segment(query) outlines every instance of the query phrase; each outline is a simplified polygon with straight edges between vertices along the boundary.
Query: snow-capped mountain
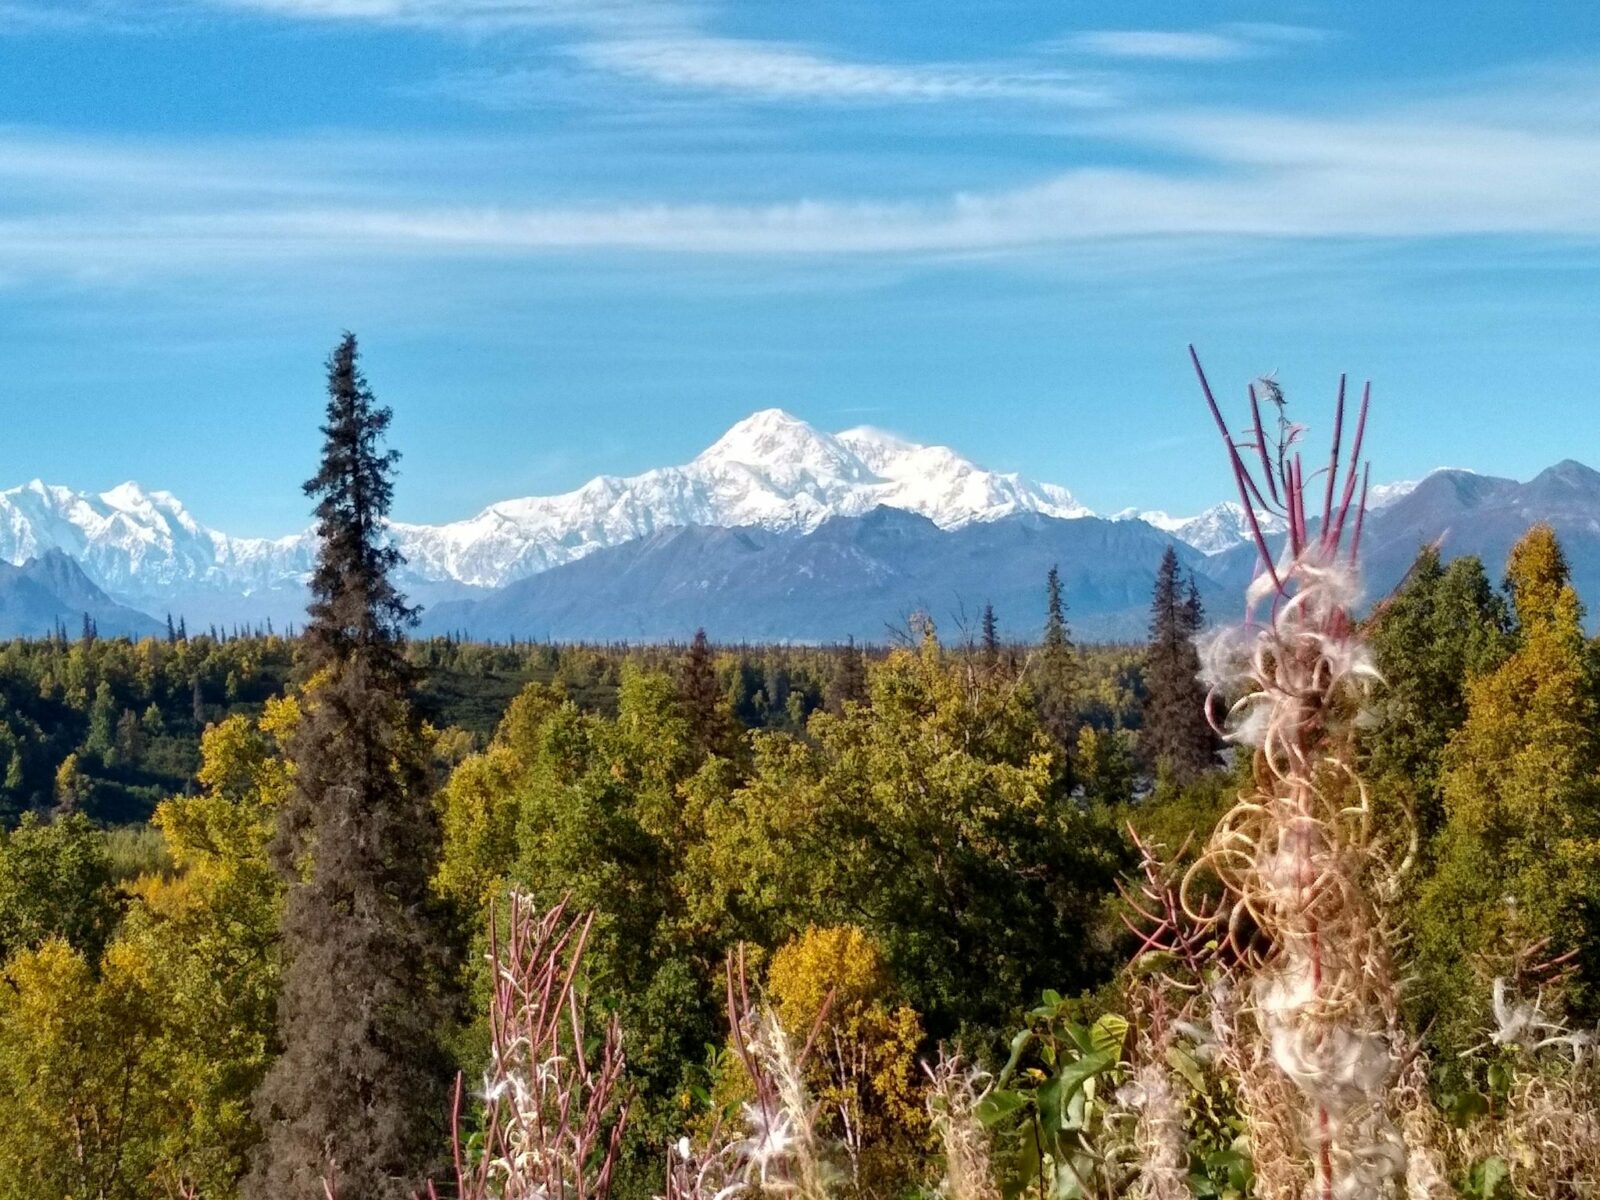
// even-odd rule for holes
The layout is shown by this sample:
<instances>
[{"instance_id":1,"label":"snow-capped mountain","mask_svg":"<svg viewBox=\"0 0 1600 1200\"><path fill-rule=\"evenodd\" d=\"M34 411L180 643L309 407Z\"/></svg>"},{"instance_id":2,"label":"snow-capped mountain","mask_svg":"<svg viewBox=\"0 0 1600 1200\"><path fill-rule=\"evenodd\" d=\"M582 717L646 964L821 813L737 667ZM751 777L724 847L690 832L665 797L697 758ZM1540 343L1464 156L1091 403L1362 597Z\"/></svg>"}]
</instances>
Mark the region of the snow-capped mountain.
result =
<instances>
[{"instance_id":1,"label":"snow-capped mountain","mask_svg":"<svg viewBox=\"0 0 1600 1200\"><path fill-rule=\"evenodd\" d=\"M468 520L437 526L395 525L395 535L412 571L424 578L492 588L666 528L757 526L773 530L812 530L830 517L860 515L881 506L917 513L946 530L1026 511L1064 518L1090 514L1066 489L980 468L948 448L915 444L867 427L828 434L779 409L767 409L742 420L687 465L656 469L628 478L601 476L569 494L498 502Z\"/></svg>"},{"instance_id":2,"label":"snow-capped mountain","mask_svg":"<svg viewBox=\"0 0 1600 1200\"><path fill-rule=\"evenodd\" d=\"M1226 501L1215 505L1192 517L1178 517L1161 510L1124 509L1113 516L1116 520L1139 519L1165 532L1208 555L1223 553L1248 540L1251 535L1243 508L1237 501ZM1378 511L1410 495L1422 481L1412 480L1372 486L1367 497L1367 511ZM1286 527L1282 519L1270 514L1257 513L1262 532L1269 534L1282 533ZM1449 468L1437 468L1430 476Z\"/></svg>"},{"instance_id":3,"label":"snow-capped mountain","mask_svg":"<svg viewBox=\"0 0 1600 1200\"><path fill-rule=\"evenodd\" d=\"M439 525L395 523L392 530L412 581L493 588L667 528L693 525L810 531L832 516L859 516L881 505L916 513L947 530L1025 512L1065 518L1090 514L1063 488L981 468L946 447L919 445L867 427L830 435L779 409L767 409L739 422L691 462L630 477L602 476L567 494L506 500L462 521ZM299 588L314 558L314 540L309 531L276 539L235 537L203 525L170 492L146 490L133 481L99 494L35 482L0 492L0 560L18 565L53 548L67 553L107 592L149 605L198 591L251 594Z\"/></svg>"},{"instance_id":4,"label":"snow-capped mountain","mask_svg":"<svg viewBox=\"0 0 1600 1200\"><path fill-rule=\"evenodd\" d=\"M211 586L252 591L301 577L311 566L313 545L305 534L278 539L232 537L199 524L170 491L148 491L131 481L101 493L87 493L35 481L0 492L0 559L16 566L56 548L78 562L97 585L113 593L147 595L178 586Z\"/></svg>"},{"instance_id":5,"label":"snow-capped mountain","mask_svg":"<svg viewBox=\"0 0 1600 1200\"><path fill-rule=\"evenodd\" d=\"M501 501L464 520L438 525L395 523L392 536L408 560L403 586L426 604L475 595L669 529L755 527L783 534L808 534L832 519L861 517L882 506L926 518L939 530L952 531L1024 514L1066 520L1094 515L1064 488L980 467L947 447L922 445L867 426L829 434L779 409L765 409L737 423L691 462L627 477L601 476L570 493ZM96 494L35 482L0 492L0 562L20 565L57 549L79 564L89 579L117 602L158 614L168 610L222 623L270 616L297 621L303 610L305 579L315 556L315 539L309 531L278 538L239 538L201 524L171 492L148 490L132 482ZM1209 555L1222 553L1248 537L1242 509L1230 501L1188 518L1131 509L1117 519L1136 517ZM1391 503L1418 486L1411 482L1373 489L1373 508Z\"/></svg>"},{"instance_id":6,"label":"snow-capped mountain","mask_svg":"<svg viewBox=\"0 0 1600 1200\"><path fill-rule=\"evenodd\" d=\"M1175 517L1162 510L1125 510L1115 515L1117 520L1139 519L1165 532L1208 555L1222 553L1251 537L1243 508L1238 502L1222 502L1193 517ZM1257 514L1264 533L1277 533L1286 528L1282 520L1270 514Z\"/></svg>"}]
</instances>

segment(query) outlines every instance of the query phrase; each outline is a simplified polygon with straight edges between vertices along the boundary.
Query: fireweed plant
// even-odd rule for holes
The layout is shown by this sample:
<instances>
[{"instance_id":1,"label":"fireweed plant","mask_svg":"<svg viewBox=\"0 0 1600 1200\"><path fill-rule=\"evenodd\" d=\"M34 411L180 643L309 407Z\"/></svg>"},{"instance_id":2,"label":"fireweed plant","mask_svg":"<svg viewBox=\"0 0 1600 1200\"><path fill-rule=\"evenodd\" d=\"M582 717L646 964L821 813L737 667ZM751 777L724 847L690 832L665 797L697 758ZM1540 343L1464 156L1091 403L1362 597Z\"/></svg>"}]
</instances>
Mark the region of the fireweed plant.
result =
<instances>
[{"instance_id":1,"label":"fireweed plant","mask_svg":"<svg viewBox=\"0 0 1600 1200\"><path fill-rule=\"evenodd\" d=\"M1241 624L1213 633L1202 648L1203 673L1223 737L1253 753L1253 783L1223 817L1180 888L1179 904L1188 920L1215 928L1231 969L1227 981L1236 1064L1247 1075L1240 1092L1249 1117L1259 1194L1338 1200L1390 1195L1407 1170L1405 1146L1389 1110L1388 1094L1402 1064L1397 982L1390 952L1396 936L1384 918L1399 870L1374 835L1371 797L1355 766L1355 733L1378 675L1352 613L1360 595L1357 562L1369 472L1361 456L1371 387L1365 387L1348 454L1344 453L1345 383L1341 377L1327 465L1308 472L1301 449L1305 429L1287 419L1281 393L1269 379L1260 385L1276 418L1269 428L1256 384L1249 391L1251 425L1242 438L1230 431L1192 347L1194 369L1222 438L1260 561ZM1274 556L1262 531L1264 512L1275 515L1287 529L1281 554ZM1268 1123L1296 1133L1292 1139L1265 1136ZM1220 883L1220 901L1205 900L1207 879ZM1241 1035L1257 1042L1249 1052L1236 1044Z\"/></svg>"}]
</instances>

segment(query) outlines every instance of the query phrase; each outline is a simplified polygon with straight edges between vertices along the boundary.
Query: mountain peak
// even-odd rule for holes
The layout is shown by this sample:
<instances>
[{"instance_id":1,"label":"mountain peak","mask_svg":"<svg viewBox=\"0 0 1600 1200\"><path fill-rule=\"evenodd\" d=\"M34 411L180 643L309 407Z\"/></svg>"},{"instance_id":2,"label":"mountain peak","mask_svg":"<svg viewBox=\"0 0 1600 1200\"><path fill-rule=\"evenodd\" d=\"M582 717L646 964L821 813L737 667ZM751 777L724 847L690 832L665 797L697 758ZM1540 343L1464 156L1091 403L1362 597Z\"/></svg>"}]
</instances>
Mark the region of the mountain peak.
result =
<instances>
[{"instance_id":1,"label":"mountain peak","mask_svg":"<svg viewBox=\"0 0 1600 1200\"><path fill-rule=\"evenodd\" d=\"M699 456L697 461L713 459L759 465L771 463L805 444L833 440L805 421L782 409L774 407L760 410L738 421Z\"/></svg>"}]
</instances>

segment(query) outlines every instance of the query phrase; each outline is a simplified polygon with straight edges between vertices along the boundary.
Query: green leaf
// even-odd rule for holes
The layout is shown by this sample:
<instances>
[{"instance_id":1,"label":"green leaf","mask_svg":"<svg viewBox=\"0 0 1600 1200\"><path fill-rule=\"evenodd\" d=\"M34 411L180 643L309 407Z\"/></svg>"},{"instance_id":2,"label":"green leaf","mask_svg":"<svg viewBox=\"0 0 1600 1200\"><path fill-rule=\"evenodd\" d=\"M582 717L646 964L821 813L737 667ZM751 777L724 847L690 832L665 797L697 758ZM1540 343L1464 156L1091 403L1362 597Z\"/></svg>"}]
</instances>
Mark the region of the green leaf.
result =
<instances>
[{"instance_id":1,"label":"green leaf","mask_svg":"<svg viewBox=\"0 0 1600 1200\"><path fill-rule=\"evenodd\" d=\"M1503 1096L1508 1094L1511 1088L1513 1077L1513 1072L1506 1064L1497 1062L1490 1065L1487 1074L1487 1081L1492 1092L1497 1095Z\"/></svg>"},{"instance_id":2,"label":"green leaf","mask_svg":"<svg viewBox=\"0 0 1600 1200\"><path fill-rule=\"evenodd\" d=\"M1114 1013L1105 1013L1095 1022L1090 1031L1090 1038L1093 1050L1112 1054L1119 1060L1130 1025L1126 1018Z\"/></svg>"},{"instance_id":3,"label":"green leaf","mask_svg":"<svg viewBox=\"0 0 1600 1200\"><path fill-rule=\"evenodd\" d=\"M1194 1058L1179 1046L1173 1045L1168 1047L1166 1058L1170 1067L1185 1080L1194 1092L1204 1094L1207 1090L1203 1074Z\"/></svg>"},{"instance_id":4,"label":"green leaf","mask_svg":"<svg viewBox=\"0 0 1600 1200\"><path fill-rule=\"evenodd\" d=\"M1505 1161L1498 1156L1492 1156L1474 1165L1469 1173L1468 1180L1469 1195L1479 1200L1508 1200L1510 1194L1509 1169Z\"/></svg>"},{"instance_id":5,"label":"green leaf","mask_svg":"<svg viewBox=\"0 0 1600 1200\"><path fill-rule=\"evenodd\" d=\"M1064 1025L1065 1032L1080 1052L1086 1055L1095 1053L1096 1049L1090 1029L1082 1024L1067 1021Z\"/></svg>"},{"instance_id":6,"label":"green leaf","mask_svg":"<svg viewBox=\"0 0 1600 1200\"><path fill-rule=\"evenodd\" d=\"M1070 1063L1061 1070L1057 1077L1069 1096L1081 1088L1086 1081L1116 1065L1118 1057L1112 1053L1100 1052L1086 1055Z\"/></svg>"},{"instance_id":7,"label":"green leaf","mask_svg":"<svg viewBox=\"0 0 1600 1200\"><path fill-rule=\"evenodd\" d=\"M1019 1092L1008 1090L993 1090L976 1107L975 1114L980 1123L987 1128L992 1127L1022 1107L1026 1098Z\"/></svg>"},{"instance_id":8,"label":"green leaf","mask_svg":"<svg viewBox=\"0 0 1600 1200\"><path fill-rule=\"evenodd\" d=\"M1011 1041L1009 1058L997 1079L997 1084L1003 1086L1007 1083L1019 1064L1022 1058L1035 1035L1031 1029L1023 1029L1016 1034Z\"/></svg>"}]
</instances>

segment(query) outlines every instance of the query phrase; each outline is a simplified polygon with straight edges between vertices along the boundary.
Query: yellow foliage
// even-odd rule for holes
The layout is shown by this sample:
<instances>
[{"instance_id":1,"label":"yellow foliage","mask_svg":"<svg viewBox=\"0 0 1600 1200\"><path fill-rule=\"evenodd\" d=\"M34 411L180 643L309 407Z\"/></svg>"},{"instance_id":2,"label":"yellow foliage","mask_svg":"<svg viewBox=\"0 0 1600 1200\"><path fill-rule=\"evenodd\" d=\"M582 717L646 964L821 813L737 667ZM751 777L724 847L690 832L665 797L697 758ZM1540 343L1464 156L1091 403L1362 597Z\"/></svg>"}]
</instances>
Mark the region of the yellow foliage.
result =
<instances>
[{"instance_id":1,"label":"yellow foliage","mask_svg":"<svg viewBox=\"0 0 1600 1200\"><path fill-rule=\"evenodd\" d=\"M516 754L506 745L497 743L484 753L468 757L452 772L439 800L443 850L435 881L436 891L473 906L486 905L516 856L519 803L514 784L520 772Z\"/></svg>"},{"instance_id":2,"label":"yellow foliage","mask_svg":"<svg viewBox=\"0 0 1600 1200\"><path fill-rule=\"evenodd\" d=\"M808 1034L830 992L834 994L833 1014L854 1013L887 997L892 983L877 946L864 931L853 925L823 927L809 926L804 933L783 945L774 955L767 978L771 998L784 1027L802 1038Z\"/></svg>"},{"instance_id":3,"label":"yellow foliage","mask_svg":"<svg viewBox=\"0 0 1600 1200\"><path fill-rule=\"evenodd\" d=\"M806 1070L808 1081L824 1112L841 1125L849 1124L865 1144L903 1143L924 1133L927 1123L917 1056L923 1037L921 1019L912 1007L893 1004L893 983L877 944L859 927L845 926L811 927L775 952L767 977L769 997L783 1025L799 1047L816 1031ZM831 993L833 999L820 1029L816 1021Z\"/></svg>"}]
</instances>

